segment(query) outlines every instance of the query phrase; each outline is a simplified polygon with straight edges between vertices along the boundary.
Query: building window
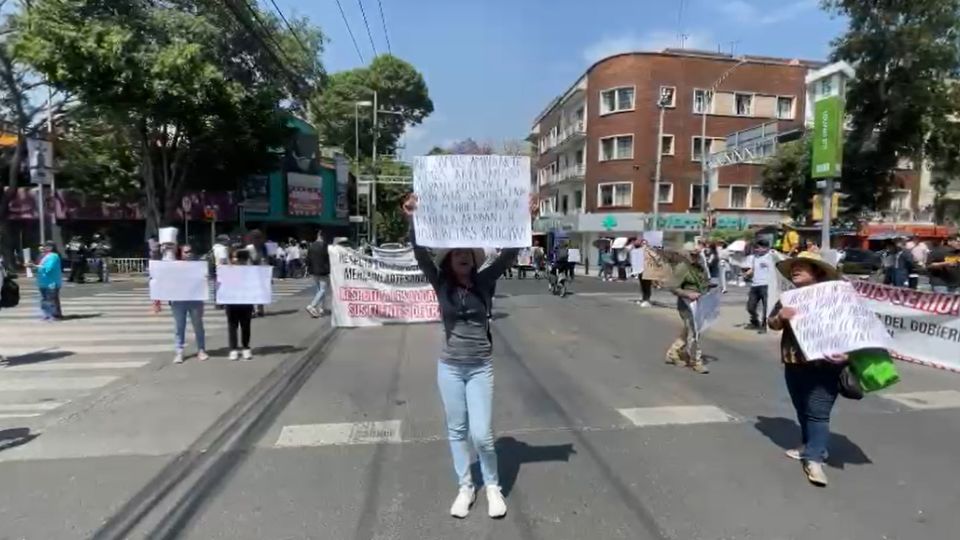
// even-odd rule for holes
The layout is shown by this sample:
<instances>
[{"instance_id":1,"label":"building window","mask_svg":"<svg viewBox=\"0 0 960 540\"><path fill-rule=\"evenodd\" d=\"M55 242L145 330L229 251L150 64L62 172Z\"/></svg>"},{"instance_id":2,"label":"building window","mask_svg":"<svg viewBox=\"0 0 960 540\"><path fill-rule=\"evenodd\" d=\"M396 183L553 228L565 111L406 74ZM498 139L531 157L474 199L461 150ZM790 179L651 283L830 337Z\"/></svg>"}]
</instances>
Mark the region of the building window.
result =
<instances>
[{"instance_id":1,"label":"building window","mask_svg":"<svg viewBox=\"0 0 960 540\"><path fill-rule=\"evenodd\" d=\"M692 139L691 161L700 161L701 157L702 147L701 137L695 135ZM718 145L720 141L724 141L724 139L718 138L712 138L708 137L706 146L707 154L708 155L715 151L716 145Z\"/></svg>"},{"instance_id":2,"label":"building window","mask_svg":"<svg viewBox=\"0 0 960 540\"><path fill-rule=\"evenodd\" d=\"M898 211L909 210L911 207L911 190L892 190L890 202L888 208L892 211Z\"/></svg>"},{"instance_id":3,"label":"building window","mask_svg":"<svg viewBox=\"0 0 960 540\"><path fill-rule=\"evenodd\" d=\"M675 154L674 140L674 135L663 135L661 143L662 147L662 155L671 156Z\"/></svg>"},{"instance_id":4,"label":"building window","mask_svg":"<svg viewBox=\"0 0 960 540\"><path fill-rule=\"evenodd\" d=\"M600 115L633 110L634 110L635 91L634 87L623 87L605 90L601 92Z\"/></svg>"},{"instance_id":5,"label":"building window","mask_svg":"<svg viewBox=\"0 0 960 540\"><path fill-rule=\"evenodd\" d=\"M701 114L705 112L709 112L712 107L713 95L706 90L700 89L694 89L693 112L697 114Z\"/></svg>"},{"instance_id":6,"label":"building window","mask_svg":"<svg viewBox=\"0 0 960 540\"><path fill-rule=\"evenodd\" d=\"M613 136L600 139L600 161L626 159L633 159L633 135L620 135L618 136Z\"/></svg>"},{"instance_id":7,"label":"building window","mask_svg":"<svg viewBox=\"0 0 960 540\"><path fill-rule=\"evenodd\" d=\"M568 214L569 208L569 196L567 195L563 195L561 199L561 213L565 215Z\"/></svg>"},{"instance_id":8,"label":"building window","mask_svg":"<svg viewBox=\"0 0 960 540\"><path fill-rule=\"evenodd\" d=\"M599 207L628 207L632 206L632 183L627 182L623 183L611 183L598 185L598 195Z\"/></svg>"},{"instance_id":9,"label":"building window","mask_svg":"<svg viewBox=\"0 0 960 540\"><path fill-rule=\"evenodd\" d=\"M704 192L709 198L709 186L705 184L692 184L690 188L691 189L690 198L690 208L698 211L701 207L701 199Z\"/></svg>"},{"instance_id":10,"label":"building window","mask_svg":"<svg viewBox=\"0 0 960 540\"><path fill-rule=\"evenodd\" d=\"M741 209L749 207L749 202L750 186L730 186L729 193L729 208L739 208Z\"/></svg>"},{"instance_id":11,"label":"building window","mask_svg":"<svg viewBox=\"0 0 960 540\"><path fill-rule=\"evenodd\" d=\"M574 192L574 202L576 210L579 212L583 210L583 192L579 190Z\"/></svg>"},{"instance_id":12,"label":"building window","mask_svg":"<svg viewBox=\"0 0 960 540\"><path fill-rule=\"evenodd\" d=\"M673 203L673 183L666 182L668 183L660 182L659 187L658 202L662 204L669 204Z\"/></svg>"},{"instance_id":13,"label":"building window","mask_svg":"<svg viewBox=\"0 0 960 540\"><path fill-rule=\"evenodd\" d=\"M664 107L672 108L676 106L676 87L670 86L660 86L660 97L662 101Z\"/></svg>"},{"instance_id":14,"label":"building window","mask_svg":"<svg viewBox=\"0 0 960 540\"><path fill-rule=\"evenodd\" d=\"M739 116L752 116L753 112L752 106L753 104L753 95L749 94L735 94L735 114Z\"/></svg>"},{"instance_id":15,"label":"building window","mask_svg":"<svg viewBox=\"0 0 960 540\"><path fill-rule=\"evenodd\" d=\"M777 119L794 119L794 98L790 97L777 97Z\"/></svg>"}]
</instances>

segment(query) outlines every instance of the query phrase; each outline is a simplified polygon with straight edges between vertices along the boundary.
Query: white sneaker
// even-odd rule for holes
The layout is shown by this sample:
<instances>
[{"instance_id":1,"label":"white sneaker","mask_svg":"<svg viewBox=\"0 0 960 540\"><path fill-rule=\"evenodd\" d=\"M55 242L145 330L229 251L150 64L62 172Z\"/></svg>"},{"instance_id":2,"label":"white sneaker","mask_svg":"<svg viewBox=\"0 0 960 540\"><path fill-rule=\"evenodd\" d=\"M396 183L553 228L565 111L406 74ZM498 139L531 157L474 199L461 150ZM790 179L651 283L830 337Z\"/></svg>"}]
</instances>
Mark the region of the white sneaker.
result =
<instances>
[{"instance_id":1,"label":"white sneaker","mask_svg":"<svg viewBox=\"0 0 960 540\"><path fill-rule=\"evenodd\" d=\"M197 353L197 360L200 361L205 361L209 359L209 354L202 350Z\"/></svg>"},{"instance_id":2,"label":"white sneaker","mask_svg":"<svg viewBox=\"0 0 960 540\"><path fill-rule=\"evenodd\" d=\"M496 485L486 486L486 490L488 507L488 515L492 518L501 518L505 516L507 512L506 504L502 494L500 486Z\"/></svg>"},{"instance_id":3,"label":"white sneaker","mask_svg":"<svg viewBox=\"0 0 960 540\"><path fill-rule=\"evenodd\" d=\"M461 486L455 500L450 509L451 516L458 518L465 518L469 513L470 508L475 500L475 490L473 486Z\"/></svg>"},{"instance_id":4,"label":"white sneaker","mask_svg":"<svg viewBox=\"0 0 960 540\"><path fill-rule=\"evenodd\" d=\"M647 307L651 307L651 303L648 301L643 301L640 303L640 307L647 308Z\"/></svg>"},{"instance_id":5,"label":"white sneaker","mask_svg":"<svg viewBox=\"0 0 960 540\"><path fill-rule=\"evenodd\" d=\"M321 316L321 312L320 312L313 306L307 306L305 309L311 316L315 318L319 318Z\"/></svg>"},{"instance_id":6,"label":"white sneaker","mask_svg":"<svg viewBox=\"0 0 960 540\"><path fill-rule=\"evenodd\" d=\"M182 351L178 351L175 355L173 362L175 364L182 364L184 361L184 357Z\"/></svg>"},{"instance_id":7,"label":"white sneaker","mask_svg":"<svg viewBox=\"0 0 960 540\"><path fill-rule=\"evenodd\" d=\"M235 350L231 350L229 354L229 360L235 361L239 360L239 351Z\"/></svg>"},{"instance_id":8,"label":"white sneaker","mask_svg":"<svg viewBox=\"0 0 960 540\"><path fill-rule=\"evenodd\" d=\"M249 349L244 349L242 353L242 356L243 360L252 360L253 356L252 351Z\"/></svg>"}]
</instances>

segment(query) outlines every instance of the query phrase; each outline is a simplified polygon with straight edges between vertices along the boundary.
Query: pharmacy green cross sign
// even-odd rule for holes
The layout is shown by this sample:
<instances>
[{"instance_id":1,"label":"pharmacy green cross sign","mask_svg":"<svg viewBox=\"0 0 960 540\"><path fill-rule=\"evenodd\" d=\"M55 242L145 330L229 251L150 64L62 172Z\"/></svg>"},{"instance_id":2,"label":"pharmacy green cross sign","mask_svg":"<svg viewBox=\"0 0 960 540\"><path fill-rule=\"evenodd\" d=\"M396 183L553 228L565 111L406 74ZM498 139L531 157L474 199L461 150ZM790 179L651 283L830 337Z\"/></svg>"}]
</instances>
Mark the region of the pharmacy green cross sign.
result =
<instances>
[{"instance_id":1,"label":"pharmacy green cross sign","mask_svg":"<svg viewBox=\"0 0 960 540\"><path fill-rule=\"evenodd\" d=\"M602 222L602 226L608 231L610 231L616 227L618 223L615 217L611 215L607 215Z\"/></svg>"}]
</instances>

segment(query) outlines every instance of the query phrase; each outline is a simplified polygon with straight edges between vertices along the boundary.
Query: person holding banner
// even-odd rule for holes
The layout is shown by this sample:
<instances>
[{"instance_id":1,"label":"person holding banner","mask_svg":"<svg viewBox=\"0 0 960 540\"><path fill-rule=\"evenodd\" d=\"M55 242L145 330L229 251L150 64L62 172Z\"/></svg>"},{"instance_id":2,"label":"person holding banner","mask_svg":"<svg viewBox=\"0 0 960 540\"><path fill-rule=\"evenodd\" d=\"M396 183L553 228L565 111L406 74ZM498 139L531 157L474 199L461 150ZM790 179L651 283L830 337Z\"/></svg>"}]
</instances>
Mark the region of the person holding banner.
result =
<instances>
[{"instance_id":1,"label":"person holding banner","mask_svg":"<svg viewBox=\"0 0 960 540\"><path fill-rule=\"evenodd\" d=\"M709 289L709 279L699 261L699 252L694 244L689 243L683 247L685 255L668 252L664 252L665 256L673 259L673 275L667 287L677 298L677 307L683 326L679 337L675 340L666 353L666 363L681 366L685 366L700 374L706 374L710 371L704 364L694 317L690 304L700 298Z\"/></svg>"},{"instance_id":2,"label":"person holding banner","mask_svg":"<svg viewBox=\"0 0 960 540\"><path fill-rule=\"evenodd\" d=\"M238 361L242 355L242 360L253 360L253 355L250 347L251 335L251 323L255 310L255 306L248 304L228 304L225 308L228 326L229 360ZM257 248L253 245L245 247L239 244L234 246L231 263L237 265L253 265L254 253L258 253ZM238 340L238 330L240 335ZM240 348L242 345L242 353Z\"/></svg>"},{"instance_id":3,"label":"person holding banner","mask_svg":"<svg viewBox=\"0 0 960 540\"><path fill-rule=\"evenodd\" d=\"M432 254L428 249L417 244L415 230L411 223L410 240L418 265L435 290L439 305L444 334L444 340L438 363L438 387L445 412L448 435L459 491L450 509L451 516L465 518L476 496L471 470L471 455L468 435L478 455L488 503L488 515L493 518L503 517L508 510L499 485L497 460L492 425L493 386L492 337L489 317L495 284L519 254L519 248L504 249L486 267L484 249L438 249ZM411 193L402 205L403 212L412 220L417 209L418 197ZM538 202L531 196L530 211L535 215Z\"/></svg>"},{"instance_id":4,"label":"person holding banner","mask_svg":"<svg viewBox=\"0 0 960 540\"><path fill-rule=\"evenodd\" d=\"M647 241L641 237L637 237L629 248L629 256L632 276L636 276L640 284L641 294L641 299L637 302L640 307L651 307L650 301L652 293L652 282L648 279L644 279L644 273L646 262Z\"/></svg>"},{"instance_id":5,"label":"person holding banner","mask_svg":"<svg viewBox=\"0 0 960 540\"><path fill-rule=\"evenodd\" d=\"M777 303L766 322L770 329L781 332L780 353L787 389L796 412L801 434L801 447L785 452L788 457L801 461L803 470L810 483L819 486L826 486L828 481L823 465L828 455L829 429L830 415L840 391L840 378L847 355L810 359L806 358L789 323L796 315L796 309ZM803 251L798 256L777 263L776 268L798 288L828 281L841 279L840 273L817 254ZM824 321L825 325L835 321Z\"/></svg>"},{"instance_id":6,"label":"person holding banner","mask_svg":"<svg viewBox=\"0 0 960 540\"><path fill-rule=\"evenodd\" d=\"M205 349L205 331L203 322L204 308L204 302L200 300L179 300L169 302L175 325L175 355L173 363L181 365L184 361L184 350L186 338L186 324L189 317L197 344L197 360L202 361L208 360L209 356ZM176 243L165 243L161 245L162 255L162 260L170 261L177 260L195 260L191 246L185 245L180 248L178 256Z\"/></svg>"}]
</instances>

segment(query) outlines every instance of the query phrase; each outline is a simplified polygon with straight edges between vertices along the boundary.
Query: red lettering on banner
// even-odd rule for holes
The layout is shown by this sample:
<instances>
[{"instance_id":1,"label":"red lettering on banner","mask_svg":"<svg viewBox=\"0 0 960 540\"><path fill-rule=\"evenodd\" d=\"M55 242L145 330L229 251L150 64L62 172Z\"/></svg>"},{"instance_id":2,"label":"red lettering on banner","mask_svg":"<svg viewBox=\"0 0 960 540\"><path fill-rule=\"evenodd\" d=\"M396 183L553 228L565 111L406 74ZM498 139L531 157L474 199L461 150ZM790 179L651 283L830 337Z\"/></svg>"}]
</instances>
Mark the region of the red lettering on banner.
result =
<instances>
[{"instance_id":1,"label":"red lettering on banner","mask_svg":"<svg viewBox=\"0 0 960 540\"><path fill-rule=\"evenodd\" d=\"M960 312L960 295L939 293L924 292L859 281L853 283L855 289L860 296L871 300L893 304L933 314L959 316Z\"/></svg>"}]
</instances>

